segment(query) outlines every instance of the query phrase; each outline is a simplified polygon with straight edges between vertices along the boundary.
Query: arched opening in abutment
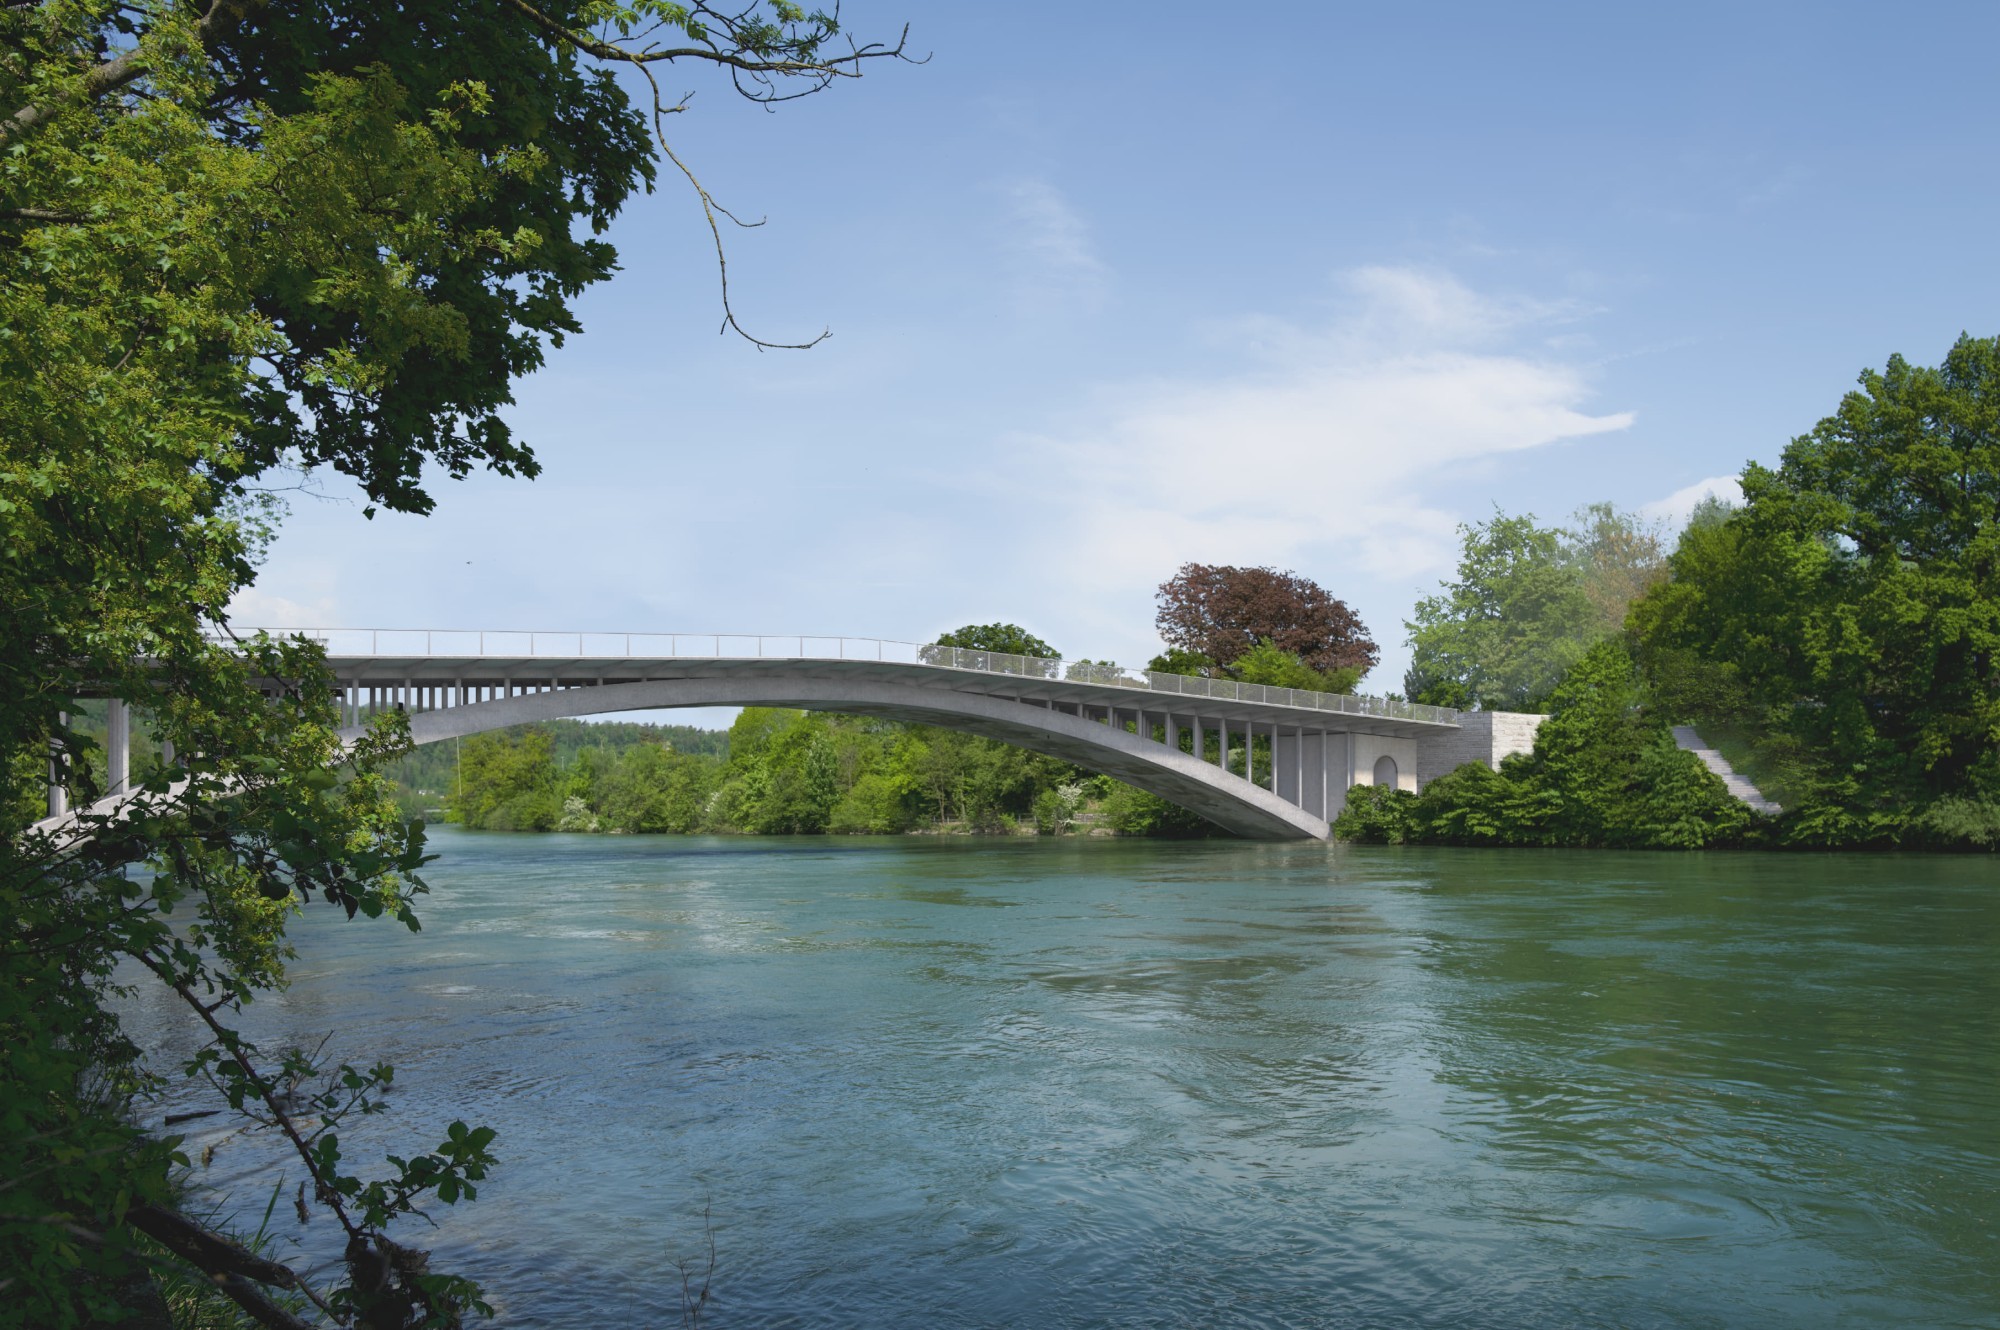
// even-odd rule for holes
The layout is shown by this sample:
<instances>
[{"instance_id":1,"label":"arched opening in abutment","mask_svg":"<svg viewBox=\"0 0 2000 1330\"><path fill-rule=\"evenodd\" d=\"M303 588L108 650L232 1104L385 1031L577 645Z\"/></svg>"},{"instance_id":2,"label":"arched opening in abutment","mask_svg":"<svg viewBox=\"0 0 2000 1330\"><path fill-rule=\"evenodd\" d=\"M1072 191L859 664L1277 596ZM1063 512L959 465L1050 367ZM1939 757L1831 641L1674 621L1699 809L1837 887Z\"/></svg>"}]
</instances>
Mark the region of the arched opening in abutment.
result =
<instances>
[{"instance_id":1,"label":"arched opening in abutment","mask_svg":"<svg viewBox=\"0 0 2000 1330\"><path fill-rule=\"evenodd\" d=\"M1377 759L1373 768L1372 784L1393 789L1398 785L1399 771L1396 761L1393 757L1385 754Z\"/></svg>"},{"instance_id":2,"label":"arched opening in abutment","mask_svg":"<svg viewBox=\"0 0 2000 1330\"><path fill-rule=\"evenodd\" d=\"M1114 777L1196 813L1233 834L1256 840L1327 839L1328 822L1231 773L1147 738L1063 712L1047 710L1007 698L879 681L765 675L677 679L555 690L418 713L410 717L411 737L420 744L550 719L700 706L772 706L869 715L954 729L1044 753Z\"/></svg>"}]
</instances>

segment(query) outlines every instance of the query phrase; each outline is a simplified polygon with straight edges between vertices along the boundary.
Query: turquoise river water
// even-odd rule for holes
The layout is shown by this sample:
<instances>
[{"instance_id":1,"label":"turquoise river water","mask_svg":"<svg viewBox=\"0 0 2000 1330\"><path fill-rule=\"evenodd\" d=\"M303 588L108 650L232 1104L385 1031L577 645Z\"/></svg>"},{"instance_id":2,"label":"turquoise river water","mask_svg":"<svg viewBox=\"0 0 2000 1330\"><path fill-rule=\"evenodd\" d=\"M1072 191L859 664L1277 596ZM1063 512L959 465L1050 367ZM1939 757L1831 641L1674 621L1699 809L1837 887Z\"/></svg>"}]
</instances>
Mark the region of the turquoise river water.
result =
<instances>
[{"instance_id":1,"label":"turquoise river water","mask_svg":"<svg viewBox=\"0 0 2000 1330\"><path fill-rule=\"evenodd\" d=\"M1524 853L1107 841L517 837L443 830L420 934L307 910L291 990L254 1008L256 1031L398 1065L391 1111L346 1134L354 1155L434 1142L453 1115L496 1127L502 1164L478 1197L402 1234L485 1284L505 1324L601 1329L680 1324L680 1262L715 1263L703 1326L2000 1327L2000 869L1989 859ZM196 1130L191 1145L216 1145L209 1178L261 1212L248 1181L267 1143ZM186 1036L168 1016L137 1014L143 1034L170 1047ZM333 1236L323 1216L297 1235L307 1256Z\"/></svg>"}]
</instances>

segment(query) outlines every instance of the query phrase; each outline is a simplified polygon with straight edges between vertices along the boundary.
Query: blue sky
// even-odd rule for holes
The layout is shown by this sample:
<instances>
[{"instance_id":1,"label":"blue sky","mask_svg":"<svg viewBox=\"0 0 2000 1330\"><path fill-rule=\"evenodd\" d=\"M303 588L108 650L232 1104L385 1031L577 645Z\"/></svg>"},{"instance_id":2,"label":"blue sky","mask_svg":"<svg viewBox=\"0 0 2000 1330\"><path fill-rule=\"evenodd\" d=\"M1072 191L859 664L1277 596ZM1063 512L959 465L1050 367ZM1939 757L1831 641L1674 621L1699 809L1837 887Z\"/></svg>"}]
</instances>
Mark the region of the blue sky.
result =
<instances>
[{"instance_id":1,"label":"blue sky","mask_svg":"<svg viewBox=\"0 0 2000 1330\"><path fill-rule=\"evenodd\" d=\"M924 67L891 66L770 115L699 70L664 82L698 91L675 146L725 204L768 225L729 236L737 312L762 337L834 336L810 352L766 352L718 335L714 266L695 201L670 179L613 228L625 271L580 302L585 329L518 390L512 420L546 465L539 480L441 482L435 516L365 519L337 480L299 500L238 623L843 634L921 641L966 622L1019 621L1073 656L1141 662L1155 650L1153 589L1186 560L1295 568L1351 603L1383 648L1368 692L1400 687L1405 617L1452 567L1455 525L1502 509L1556 519L1595 499L1669 515L1828 414L1859 371L1897 352L1934 364L1960 332L2000 333L1991 53L2000 47L2000 5L1402 5L952 4L851 0L844 15L863 38L909 23Z\"/></svg>"}]
</instances>

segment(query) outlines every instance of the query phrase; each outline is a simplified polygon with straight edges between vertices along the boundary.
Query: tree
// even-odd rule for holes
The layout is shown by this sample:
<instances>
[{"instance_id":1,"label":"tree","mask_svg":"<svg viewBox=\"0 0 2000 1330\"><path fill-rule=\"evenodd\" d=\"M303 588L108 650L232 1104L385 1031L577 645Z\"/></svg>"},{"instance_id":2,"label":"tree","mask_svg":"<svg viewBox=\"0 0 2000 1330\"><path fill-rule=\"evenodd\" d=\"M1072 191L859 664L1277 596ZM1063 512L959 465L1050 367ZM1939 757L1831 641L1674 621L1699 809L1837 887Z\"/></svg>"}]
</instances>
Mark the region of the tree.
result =
<instances>
[{"instance_id":1,"label":"tree","mask_svg":"<svg viewBox=\"0 0 2000 1330\"><path fill-rule=\"evenodd\" d=\"M1205 678L1226 676L1227 671L1210 657L1202 653L1178 648L1172 648L1150 659L1147 667L1150 672Z\"/></svg>"},{"instance_id":2,"label":"tree","mask_svg":"<svg viewBox=\"0 0 2000 1330\"><path fill-rule=\"evenodd\" d=\"M651 187L670 105L634 108L606 64L714 63L761 101L855 74L884 48L830 52L834 21L778 0L725 16L701 4L480 1L452 6L262 5L246 0L168 0L145 6L43 0L0 8L0 766L0 1178L0 1302L40 1326L111 1316L145 1266L134 1253L141 1230L268 1324L286 1323L263 1289L283 1287L372 1327L451 1318L478 1301L471 1285L425 1268L388 1230L422 1201L470 1198L490 1161L491 1132L463 1125L366 1181L340 1156L337 1123L367 1108L390 1074L252 1046L231 1024L242 1003L282 981L285 918L305 899L414 926L424 853L421 824L398 819L378 767L403 746L396 717L348 745L313 643L219 642L230 597L253 580L274 473L326 468L351 478L372 508L429 511L423 472L534 475L536 458L500 419L513 383L577 326L571 303L617 264L600 234L632 190ZM107 1002L120 962L151 976L211 1032L195 1063L234 1108L262 1118L292 1142L319 1204L348 1235L347 1280L322 1291L281 1266L229 1250L170 1208L175 1141L137 1134L124 1108L146 1082ZM69 719L86 697L128 702L182 760L138 772L136 797L99 810L88 739ZM85 814L50 828L34 825L50 774ZM280 1082L324 1073L299 1101L279 1097ZM676 29L686 40L652 47L646 24Z\"/></svg>"},{"instance_id":3,"label":"tree","mask_svg":"<svg viewBox=\"0 0 2000 1330\"><path fill-rule=\"evenodd\" d=\"M553 741L546 730L535 728L516 734L495 733L472 736L463 742L459 756L461 785L447 801L455 820L470 828L506 831L546 831L554 829L562 816L565 790L553 757Z\"/></svg>"},{"instance_id":4,"label":"tree","mask_svg":"<svg viewBox=\"0 0 2000 1330\"><path fill-rule=\"evenodd\" d=\"M1053 660L1061 659L1061 653L1046 642L1018 625L1006 622L981 625L971 625L937 636L935 645Z\"/></svg>"},{"instance_id":5,"label":"tree","mask_svg":"<svg viewBox=\"0 0 2000 1330\"><path fill-rule=\"evenodd\" d=\"M1061 678L1061 653L1041 639L1018 625L1009 623L970 625L939 635L935 642L919 648L919 659L931 664L1001 670L1036 677Z\"/></svg>"},{"instance_id":6,"label":"tree","mask_svg":"<svg viewBox=\"0 0 2000 1330\"><path fill-rule=\"evenodd\" d=\"M1989 828L2000 819L2000 338L1960 337L1938 368L1916 367L1894 355L1882 371L1866 371L1835 412L1788 445L1777 469L1752 464L1743 472L1744 505L1724 521L1687 532L1671 560L1672 580L1634 608L1642 658L1656 684L1673 687L1690 711L1725 705L1761 736L1786 746L1805 799L1786 818L1791 837L1810 843L1992 843Z\"/></svg>"},{"instance_id":7,"label":"tree","mask_svg":"<svg viewBox=\"0 0 2000 1330\"><path fill-rule=\"evenodd\" d=\"M764 834L817 834L825 831L842 793L839 787L837 759L827 717L804 712L778 733L760 754L768 773L764 796L749 829Z\"/></svg>"},{"instance_id":8,"label":"tree","mask_svg":"<svg viewBox=\"0 0 2000 1330\"><path fill-rule=\"evenodd\" d=\"M1665 579L1668 570L1659 527L1601 501L1581 508L1572 518L1564 540L1564 556L1576 567L1585 593L1597 612L1599 634L1608 635L1622 630L1630 605Z\"/></svg>"},{"instance_id":9,"label":"tree","mask_svg":"<svg viewBox=\"0 0 2000 1330\"><path fill-rule=\"evenodd\" d=\"M1364 674L1380 657L1359 618L1343 603L1315 583L1290 571L1188 563L1158 589L1156 627L1169 649L1196 654L1226 669L1267 639L1277 650L1295 655L1306 667L1323 673L1351 669Z\"/></svg>"},{"instance_id":10,"label":"tree","mask_svg":"<svg viewBox=\"0 0 2000 1330\"><path fill-rule=\"evenodd\" d=\"M1361 669L1351 666L1332 671L1319 671L1310 667L1296 654L1281 650L1268 637L1237 659L1230 671L1241 682L1276 687L1324 692L1351 693L1361 677Z\"/></svg>"},{"instance_id":11,"label":"tree","mask_svg":"<svg viewBox=\"0 0 2000 1330\"><path fill-rule=\"evenodd\" d=\"M1532 516L1510 517L1497 511L1489 522L1460 526L1461 550L1457 581L1444 584L1441 595L1421 601L1407 624L1414 662L1405 679L1405 694L1414 701L1464 708L1536 710L1566 670L1594 644L1621 630L1630 604L1667 575L1658 527L1604 502L1580 508L1567 528L1541 528Z\"/></svg>"},{"instance_id":12,"label":"tree","mask_svg":"<svg viewBox=\"0 0 2000 1330\"><path fill-rule=\"evenodd\" d=\"M1408 628L1413 662L1405 681L1405 694L1413 701L1464 708L1534 710L1601 631L1601 611L1592 602L1559 530L1537 526L1532 516L1509 517L1498 511L1488 522L1460 526L1461 551L1456 580L1443 585L1440 595L1420 600Z\"/></svg>"},{"instance_id":13,"label":"tree","mask_svg":"<svg viewBox=\"0 0 2000 1330\"><path fill-rule=\"evenodd\" d=\"M612 827L627 833L691 833L699 827L720 763L712 757L676 753L660 744L640 744L626 751L602 783L601 818Z\"/></svg>"}]
</instances>

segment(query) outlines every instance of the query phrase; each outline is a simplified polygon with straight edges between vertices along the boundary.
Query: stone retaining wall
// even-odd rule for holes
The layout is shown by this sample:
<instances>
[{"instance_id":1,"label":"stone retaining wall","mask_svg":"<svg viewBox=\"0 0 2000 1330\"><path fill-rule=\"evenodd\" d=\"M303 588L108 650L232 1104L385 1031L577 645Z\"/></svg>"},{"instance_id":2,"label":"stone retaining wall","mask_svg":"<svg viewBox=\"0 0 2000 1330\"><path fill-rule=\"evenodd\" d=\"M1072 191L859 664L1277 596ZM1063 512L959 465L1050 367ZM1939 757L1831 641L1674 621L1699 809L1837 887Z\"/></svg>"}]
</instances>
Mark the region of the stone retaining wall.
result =
<instances>
[{"instance_id":1,"label":"stone retaining wall","mask_svg":"<svg viewBox=\"0 0 2000 1330\"><path fill-rule=\"evenodd\" d=\"M1545 716L1538 714L1489 711L1461 713L1459 730L1423 738L1418 744L1417 781L1419 787L1465 763L1477 761L1496 769L1503 758L1514 753L1531 751L1537 731Z\"/></svg>"}]
</instances>

